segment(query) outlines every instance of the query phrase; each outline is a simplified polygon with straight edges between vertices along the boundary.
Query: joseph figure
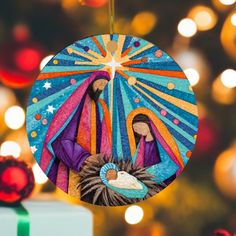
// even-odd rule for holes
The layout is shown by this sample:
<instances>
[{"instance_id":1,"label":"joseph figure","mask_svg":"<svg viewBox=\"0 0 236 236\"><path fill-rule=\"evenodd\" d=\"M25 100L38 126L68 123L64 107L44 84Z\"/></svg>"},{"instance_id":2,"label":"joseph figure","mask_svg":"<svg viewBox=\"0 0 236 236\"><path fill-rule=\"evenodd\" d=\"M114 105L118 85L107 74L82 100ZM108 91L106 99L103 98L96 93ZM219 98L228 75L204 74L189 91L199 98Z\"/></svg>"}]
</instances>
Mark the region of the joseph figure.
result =
<instances>
[{"instance_id":1,"label":"joseph figure","mask_svg":"<svg viewBox=\"0 0 236 236\"><path fill-rule=\"evenodd\" d=\"M59 126L57 131L54 136L50 138L44 147L48 149L45 156L43 154L40 162L44 168L46 167L48 171L48 176L50 180L56 184L66 192L68 192L69 186L69 176L70 171L79 172L85 160L98 157L98 154L107 155L107 156L111 155L111 123L108 108L105 102L99 96L109 81L110 79L109 74L103 71L99 71L93 73L84 83L77 88L77 94L80 90L85 91L82 97L80 93L80 100L76 96L76 90L71 96L66 103L62 106L67 109L67 106L71 106L71 103L77 102L76 110L75 108L72 113L68 114L67 110L61 109L60 108L51 124L52 128L55 128L57 120L62 116L65 121L62 125ZM51 155L51 159L49 163L48 159L50 154ZM45 166L45 160L49 164ZM49 136L50 134L50 126L49 128ZM66 113L66 118L64 117Z\"/></svg>"}]
</instances>

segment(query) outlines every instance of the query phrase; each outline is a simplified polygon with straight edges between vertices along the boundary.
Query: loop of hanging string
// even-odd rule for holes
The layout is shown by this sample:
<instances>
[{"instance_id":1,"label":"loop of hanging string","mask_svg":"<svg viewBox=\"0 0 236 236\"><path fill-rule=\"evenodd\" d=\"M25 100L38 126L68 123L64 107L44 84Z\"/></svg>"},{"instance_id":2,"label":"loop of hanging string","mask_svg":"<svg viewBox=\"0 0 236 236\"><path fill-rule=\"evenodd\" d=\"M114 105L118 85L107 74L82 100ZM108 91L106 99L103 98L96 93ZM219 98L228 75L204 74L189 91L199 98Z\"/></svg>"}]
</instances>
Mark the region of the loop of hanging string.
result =
<instances>
[{"instance_id":1,"label":"loop of hanging string","mask_svg":"<svg viewBox=\"0 0 236 236\"><path fill-rule=\"evenodd\" d=\"M109 22L110 34L114 34L114 30L115 16L115 0L109 0Z\"/></svg>"}]
</instances>

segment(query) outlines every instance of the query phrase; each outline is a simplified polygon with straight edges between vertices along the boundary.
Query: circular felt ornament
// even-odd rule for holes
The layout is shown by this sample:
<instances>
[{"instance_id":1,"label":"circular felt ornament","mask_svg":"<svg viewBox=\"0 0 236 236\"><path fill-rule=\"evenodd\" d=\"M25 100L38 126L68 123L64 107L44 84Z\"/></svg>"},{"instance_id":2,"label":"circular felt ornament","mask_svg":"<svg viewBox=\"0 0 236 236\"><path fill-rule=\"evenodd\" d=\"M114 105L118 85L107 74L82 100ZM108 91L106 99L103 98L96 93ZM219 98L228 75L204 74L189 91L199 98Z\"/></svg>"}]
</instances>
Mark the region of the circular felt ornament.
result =
<instances>
[{"instance_id":1,"label":"circular felt ornament","mask_svg":"<svg viewBox=\"0 0 236 236\"><path fill-rule=\"evenodd\" d=\"M11 204L16 204L28 197L31 193L34 187L34 176L32 171L23 161L19 161L12 157L0 157L0 203Z\"/></svg>"},{"instance_id":2,"label":"circular felt ornament","mask_svg":"<svg viewBox=\"0 0 236 236\"><path fill-rule=\"evenodd\" d=\"M198 128L198 115L195 97L188 80L182 70L168 54L153 44L142 39L130 36L114 34L105 34L86 38L76 42L66 48L56 55L44 68L34 84L29 100L27 112L27 128L29 140L35 157L42 169L52 182L67 193L84 201L98 205L113 206L131 204L145 199L158 193L172 182L183 170L192 154L196 140Z\"/></svg>"}]
</instances>

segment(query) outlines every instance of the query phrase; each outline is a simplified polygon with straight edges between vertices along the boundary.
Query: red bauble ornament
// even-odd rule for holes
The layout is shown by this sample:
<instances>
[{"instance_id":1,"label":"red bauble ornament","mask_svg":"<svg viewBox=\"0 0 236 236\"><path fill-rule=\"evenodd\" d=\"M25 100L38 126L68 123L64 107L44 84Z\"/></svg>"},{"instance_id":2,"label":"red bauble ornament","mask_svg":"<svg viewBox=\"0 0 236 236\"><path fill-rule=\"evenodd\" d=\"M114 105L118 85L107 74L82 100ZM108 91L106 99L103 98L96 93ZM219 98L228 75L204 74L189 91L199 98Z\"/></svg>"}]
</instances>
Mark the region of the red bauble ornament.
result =
<instances>
[{"instance_id":1,"label":"red bauble ornament","mask_svg":"<svg viewBox=\"0 0 236 236\"><path fill-rule=\"evenodd\" d=\"M23 161L19 161L12 157L0 157L0 203L11 204L19 203L19 202L28 197L31 193L34 187L34 176L32 171Z\"/></svg>"},{"instance_id":2,"label":"red bauble ornament","mask_svg":"<svg viewBox=\"0 0 236 236\"><path fill-rule=\"evenodd\" d=\"M79 0L79 2L83 5L85 5L91 7L95 7L95 8L104 6L108 1L109 0Z\"/></svg>"},{"instance_id":3,"label":"red bauble ornament","mask_svg":"<svg viewBox=\"0 0 236 236\"><path fill-rule=\"evenodd\" d=\"M13 41L6 44L0 49L0 79L2 83L9 87L16 88L23 88L31 85L34 81L37 75L40 71L39 66L41 61L45 55L43 48L39 44L29 41Z\"/></svg>"},{"instance_id":4,"label":"red bauble ornament","mask_svg":"<svg viewBox=\"0 0 236 236\"><path fill-rule=\"evenodd\" d=\"M230 232L224 229L218 229L214 231L214 236L231 236L231 234L229 233Z\"/></svg>"},{"instance_id":5,"label":"red bauble ornament","mask_svg":"<svg viewBox=\"0 0 236 236\"><path fill-rule=\"evenodd\" d=\"M220 135L220 131L218 126L211 120L207 118L203 118L199 120L199 126L198 137L196 147L196 152L202 154L206 154L210 153L215 150L219 142Z\"/></svg>"}]
</instances>

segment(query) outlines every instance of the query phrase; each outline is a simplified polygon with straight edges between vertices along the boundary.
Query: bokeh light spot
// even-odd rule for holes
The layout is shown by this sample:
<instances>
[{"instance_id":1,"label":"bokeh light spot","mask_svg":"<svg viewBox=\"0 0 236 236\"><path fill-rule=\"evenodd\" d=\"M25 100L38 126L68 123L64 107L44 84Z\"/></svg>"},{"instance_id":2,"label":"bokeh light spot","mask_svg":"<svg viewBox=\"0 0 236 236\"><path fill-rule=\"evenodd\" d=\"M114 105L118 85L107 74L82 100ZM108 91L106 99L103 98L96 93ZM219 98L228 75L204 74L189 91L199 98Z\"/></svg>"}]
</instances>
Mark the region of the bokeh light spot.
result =
<instances>
[{"instance_id":1,"label":"bokeh light spot","mask_svg":"<svg viewBox=\"0 0 236 236\"><path fill-rule=\"evenodd\" d=\"M5 122L8 127L15 130L19 129L24 125L25 119L25 112L21 107L17 106L13 106L9 108L8 108L6 112L5 113Z\"/></svg>"},{"instance_id":2,"label":"bokeh light spot","mask_svg":"<svg viewBox=\"0 0 236 236\"><path fill-rule=\"evenodd\" d=\"M128 207L125 212L125 219L128 224L133 224L131 225L137 224L142 221L144 214L143 209L140 207L136 205L134 205L129 207Z\"/></svg>"},{"instance_id":3,"label":"bokeh light spot","mask_svg":"<svg viewBox=\"0 0 236 236\"><path fill-rule=\"evenodd\" d=\"M178 27L178 31L182 36L187 37L191 37L195 35L197 31L197 26L195 22L192 19L186 18L184 19L183 19L179 22Z\"/></svg>"}]
</instances>

